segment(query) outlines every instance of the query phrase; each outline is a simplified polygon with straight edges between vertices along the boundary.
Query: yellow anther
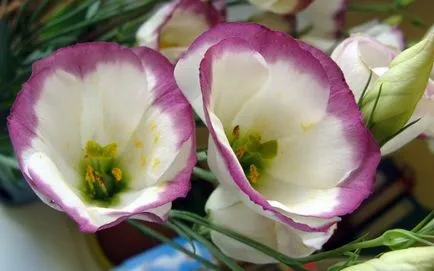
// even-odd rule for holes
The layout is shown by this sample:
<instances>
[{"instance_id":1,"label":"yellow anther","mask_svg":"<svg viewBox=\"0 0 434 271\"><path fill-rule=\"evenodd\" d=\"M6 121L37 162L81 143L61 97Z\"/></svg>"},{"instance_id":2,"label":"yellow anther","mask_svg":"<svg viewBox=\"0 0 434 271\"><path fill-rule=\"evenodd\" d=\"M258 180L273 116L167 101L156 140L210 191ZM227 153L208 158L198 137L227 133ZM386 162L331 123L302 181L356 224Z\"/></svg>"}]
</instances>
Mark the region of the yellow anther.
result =
<instances>
[{"instance_id":1,"label":"yellow anther","mask_svg":"<svg viewBox=\"0 0 434 271\"><path fill-rule=\"evenodd\" d=\"M86 169L85 178L86 181L89 182L93 182L91 183L95 182L96 179L94 170L92 166L88 165Z\"/></svg>"},{"instance_id":2,"label":"yellow anther","mask_svg":"<svg viewBox=\"0 0 434 271\"><path fill-rule=\"evenodd\" d=\"M111 172L114 177L116 181L121 181L122 179L122 170L120 168L114 167L116 168L113 168Z\"/></svg>"},{"instance_id":3,"label":"yellow anther","mask_svg":"<svg viewBox=\"0 0 434 271\"><path fill-rule=\"evenodd\" d=\"M260 176L260 175L257 168L254 164L251 164L249 168L249 170L248 179L251 183L256 184Z\"/></svg>"},{"instance_id":4,"label":"yellow anther","mask_svg":"<svg viewBox=\"0 0 434 271\"><path fill-rule=\"evenodd\" d=\"M246 151L246 148L244 147L238 147L240 148L236 149L235 153L238 159L241 159L244 155Z\"/></svg>"}]
</instances>

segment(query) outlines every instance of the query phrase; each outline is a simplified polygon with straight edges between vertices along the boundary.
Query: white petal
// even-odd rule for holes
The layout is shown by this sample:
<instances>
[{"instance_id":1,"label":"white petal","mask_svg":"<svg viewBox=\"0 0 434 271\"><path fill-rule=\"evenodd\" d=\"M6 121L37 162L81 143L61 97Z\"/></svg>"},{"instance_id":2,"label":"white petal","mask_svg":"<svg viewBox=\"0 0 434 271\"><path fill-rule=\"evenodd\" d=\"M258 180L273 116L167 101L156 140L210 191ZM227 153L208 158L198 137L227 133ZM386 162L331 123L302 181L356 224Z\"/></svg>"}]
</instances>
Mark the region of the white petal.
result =
<instances>
[{"instance_id":1,"label":"white petal","mask_svg":"<svg viewBox=\"0 0 434 271\"><path fill-rule=\"evenodd\" d=\"M118 144L119 151L122 151L142 118L143 114L153 99L150 88L151 82L147 83L147 78L144 73L129 63L125 62L123 63L106 63L97 65L96 70L92 73L88 74L83 80L83 111L81 117L81 132L82 146L84 147L88 140L92 139L102 145L109 144L115 142Z\"/></svg>"},{"instance_id":2,"label":"white petal","mask_svg":"<svg viewBox=\"0 0 434 271\"><path fill-rule=\"evenodd\" d=\"M269 69L269 79L266 85L240 109L233 121L231 127L239 126L241 132L245 131L256 132L260 134L263 141L272 140L303 133L303 127L308 127L318 122L325 116L329 95L328 83L321 81L316 74L308 73L296 66L295 62L283 61L278 61L268 65Z\"/></svg>"},{"instance_id":3,"label":"white petal","mask_svg":"<svg viewBox=\"0 0 434 271\"><path fill-rule=\"evenodd\" d=\"M240 48L234 47L232 51L227 51L221 52L217 59L213 59L212 70L212 80L211 107L226 129L233 130L232 121L241 109L254 95L260 91L269 78L269 74L267 68L264 58L257 52L252 50L241 45Z\"/></svg>"},{"instance_id":4,"label":"white petal","mask_svg":"<svg viewBox=\"0 0 434 271\"><path fill-rule=\"evenodd\" d=\"M328 116L318 124L311 127L301 134L287 138L278 140L278 153L271 163L267 173L282 181L309 188L328 188L335 187L341 181L346 179L353 169L357 169L359 165L352 144L344 134L343 125L340 120L332 116Z\"/></svg>"}]
</instances>

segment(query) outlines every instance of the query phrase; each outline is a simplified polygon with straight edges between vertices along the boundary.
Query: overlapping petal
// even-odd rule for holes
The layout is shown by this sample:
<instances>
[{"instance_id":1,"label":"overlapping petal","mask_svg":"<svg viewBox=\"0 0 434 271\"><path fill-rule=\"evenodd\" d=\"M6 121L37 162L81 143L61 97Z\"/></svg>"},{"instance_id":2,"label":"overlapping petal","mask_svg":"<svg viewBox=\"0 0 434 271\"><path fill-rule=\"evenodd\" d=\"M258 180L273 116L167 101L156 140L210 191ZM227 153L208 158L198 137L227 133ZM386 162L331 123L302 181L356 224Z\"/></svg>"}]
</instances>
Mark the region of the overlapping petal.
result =
<instances>
[{"instance_id":1,"label":"overlapping petal","mask_svg":"<svg viewBox=\"0 0 434 271\"><path fill-rule=\"evenodd\" d=\"M369 195L379 157L378 147L362 122L360 113L340 71L333 61L321 52L280 32L275 32L254 24L233 23L220 25L199 37L176 65L175 77L179 86L197 113L206 123L211 134L208 157L210 167L220 181L253 210L299 230L308 231L326 231L338 220L338 216L351 212ZM257 185L250 183L227 136L237 126L241 132L259 134L263 141L276 140L279 150ZM310 196L299 200L286 201L281 195L282 191L290 193L293 188Z\"/></svg>"},{"instance_id":2,"label":"overlapping petal","mask_svg":"<svg viewBox=\"0 0 434 271\"><path fill-rule=\"evenodd\" d=\"M195 162L195 142L191 108L176 86L172 74L172 65L162 56L148 48L129 49L110 43L88 43L65 48L34 64L31 78L24 85L13 107L8 120L9 132L23 175L44 202L67 213L80 225L81 230L91 232L118 223L129 216L138 216L153 221L163 220L170 209L171 203L175 198L185 196L190 187L189 178ZM118 146L119 159L131 179L126 190L119 194L113 203L105 206L85 198L81 187L80 164L85 146L91 140L103 145L114 143Z\"/></svg>"},{"instance_id":3,"label":"overlapping petal","mask_svg":"<svg viewBox=\"0 0 434 271\"><path fill-rule=\"evenodd\" d=\"M219 1L212 3L206 1L196 0L175 0L162 6L157 12L141 26L136 34L136 38L140 46L146 46L159 51L168 58L171 62L175 62L197 36L219 23L222 15L225 13L225 6Z\"/></svg>"},{"instance_id":4,"label":"overlapping petal","mask_svg":"<svg viewBox=\"0 0 434 271\"><path fill-rule=\"evenodd\" d=\"M316 250L321 249L322 245L330 238L336 228L336 224L332 225L327 232L306 232L300 231L259 214L250 209L234 195L230 191L220 186L213 193L207 201L206 208L210 220L214 223L229 228L291 257L297 258L309 255ZM260 252L253 248L217 232L211 231L211 237L214 243L226 254L238 260L260 264L275 263L278 261Z\"/></svg>"}]
</instances>

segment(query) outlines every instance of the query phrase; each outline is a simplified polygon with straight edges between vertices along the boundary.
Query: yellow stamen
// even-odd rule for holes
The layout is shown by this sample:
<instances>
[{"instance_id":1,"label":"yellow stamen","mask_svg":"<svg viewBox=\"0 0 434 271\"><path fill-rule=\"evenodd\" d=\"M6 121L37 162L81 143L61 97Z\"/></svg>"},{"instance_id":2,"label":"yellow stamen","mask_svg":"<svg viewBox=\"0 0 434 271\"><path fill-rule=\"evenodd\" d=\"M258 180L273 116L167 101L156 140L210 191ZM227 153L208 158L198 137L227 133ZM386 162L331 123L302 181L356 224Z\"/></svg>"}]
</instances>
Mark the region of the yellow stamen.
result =
<instances>
[{"instance_id":1,"label":"yellow stamen","mask_svg":"<svg viewBox=\"0 0 434 271\"><path fill-rule=\"evenodd\" d=\"M256 184L260 176L260 175L257 168L254 164L251 164L249 168L249 173L248 178L251 183Z\"/></svg>"},{"instance_id":2,"label":"yellow stamen","mask_svg":"<svg viewBox=\"0 0 434 271\"><path fill-rule=\"evenodd\" d=\"M122 170L120 168L114 167L116 168L113 168L111 172L113 176L114 176L116 181L121 181L122 179Z\"/></svg>"},{"instance_id":3,"label":"yellow stamen","mask_svg":"<svg viewBox=\"0 0 434 271\"><path fill-rule=\"evenodd\" d=\"M246 148L245 147L242 147L238 148L235 152L235 153L238 159L241 159L244 155L246 151Z\"/></svg>"},{"instance_id":4,"label":"yellow stamen","mask_svg":"<svg viewBox=\"0 0 434 271\"><path fill-rule=\"evenodd\" d=\"M86 169L85 180L88 182L94 183L96 179L94 170L92 166L88 165Z\"/></svg>"}]
</instances>

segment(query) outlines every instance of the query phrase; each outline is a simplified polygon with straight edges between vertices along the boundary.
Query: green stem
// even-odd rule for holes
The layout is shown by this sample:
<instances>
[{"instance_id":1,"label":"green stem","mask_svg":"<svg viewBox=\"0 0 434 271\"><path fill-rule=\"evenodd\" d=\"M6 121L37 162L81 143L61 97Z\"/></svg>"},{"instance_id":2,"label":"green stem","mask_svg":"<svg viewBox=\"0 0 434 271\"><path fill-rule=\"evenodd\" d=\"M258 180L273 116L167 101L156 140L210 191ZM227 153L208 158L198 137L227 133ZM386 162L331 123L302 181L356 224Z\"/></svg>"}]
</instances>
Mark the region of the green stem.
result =
<instances>
[{"instance_id":1,"label":"green stem","mask_svg":"<svg viewBox=\"0 0 434 271\"><path fill-rule=\"evenodd\" d=\"M201 243L219 260L227 265L231 270L236 271L243 271L244 269L238 265L235 261L224 254L217 248L208 240L188 227L182 223L176 220L172 219L168 220L174 224L185 232L186 232L193 238L197 240Z\"/></svg>"},{"instance_id":2,"label":"green stem","mask_svg":"<svg viewBox=\"0 0 434 271\"><path fill-rule=\"evenodd\" d=\"M143 233L152 237L153 237L158 240L167 244L175 249L176 249L195 259L211 270L221 270L218 266L199 256L187 249L168 238L154 230L150 228L145 226L145 225L138 221L130 220L127 222Z\"/></svg>"},{"instance_id":3,"label":"green stem","mask_svg":"<svg viewBox=\"0 0 434 271\"><path fill-rule=\"evenodd\" d=\"M209 171L198 167L194 167L193 170L193 175L201 179L205 180L214 184L216 184L218 183L216 178L213 173Z\"/></svg>"},{"instance_id":4,"label":"green stem","mask_svg":"<svg viewBox=\"0 0 434 271\"><path fill-rule=\"evenodd\" d=\"M291 258L273 249L234 231L229 229L210 222L202 217L192 213L183 211L173 210L169 214L169 218L173 218L191 222L202 225L215 231L225 235L246 245L256 249L261 252L279 261L280 262L289 266L296 270L307 270L301 265L300 261Z\"/></svg>"},{"instance_id":5,"label":"green stem","mask_svg":"<svg viewBox=\"0 0 434 271\"><path fill-rule=\"evenodd\" d=\"M304 263L314 262L325 259L331 257L342 255L344 253L348 251L352 251L357 249L361 249L374 247L383 246L383 239L380 235L380 237L374 239L361 242L357 243L351 243L343 246L336 249L324 252L319 253L303 258L302 258L298 260Z\"/></svg>"}]
</instances>

